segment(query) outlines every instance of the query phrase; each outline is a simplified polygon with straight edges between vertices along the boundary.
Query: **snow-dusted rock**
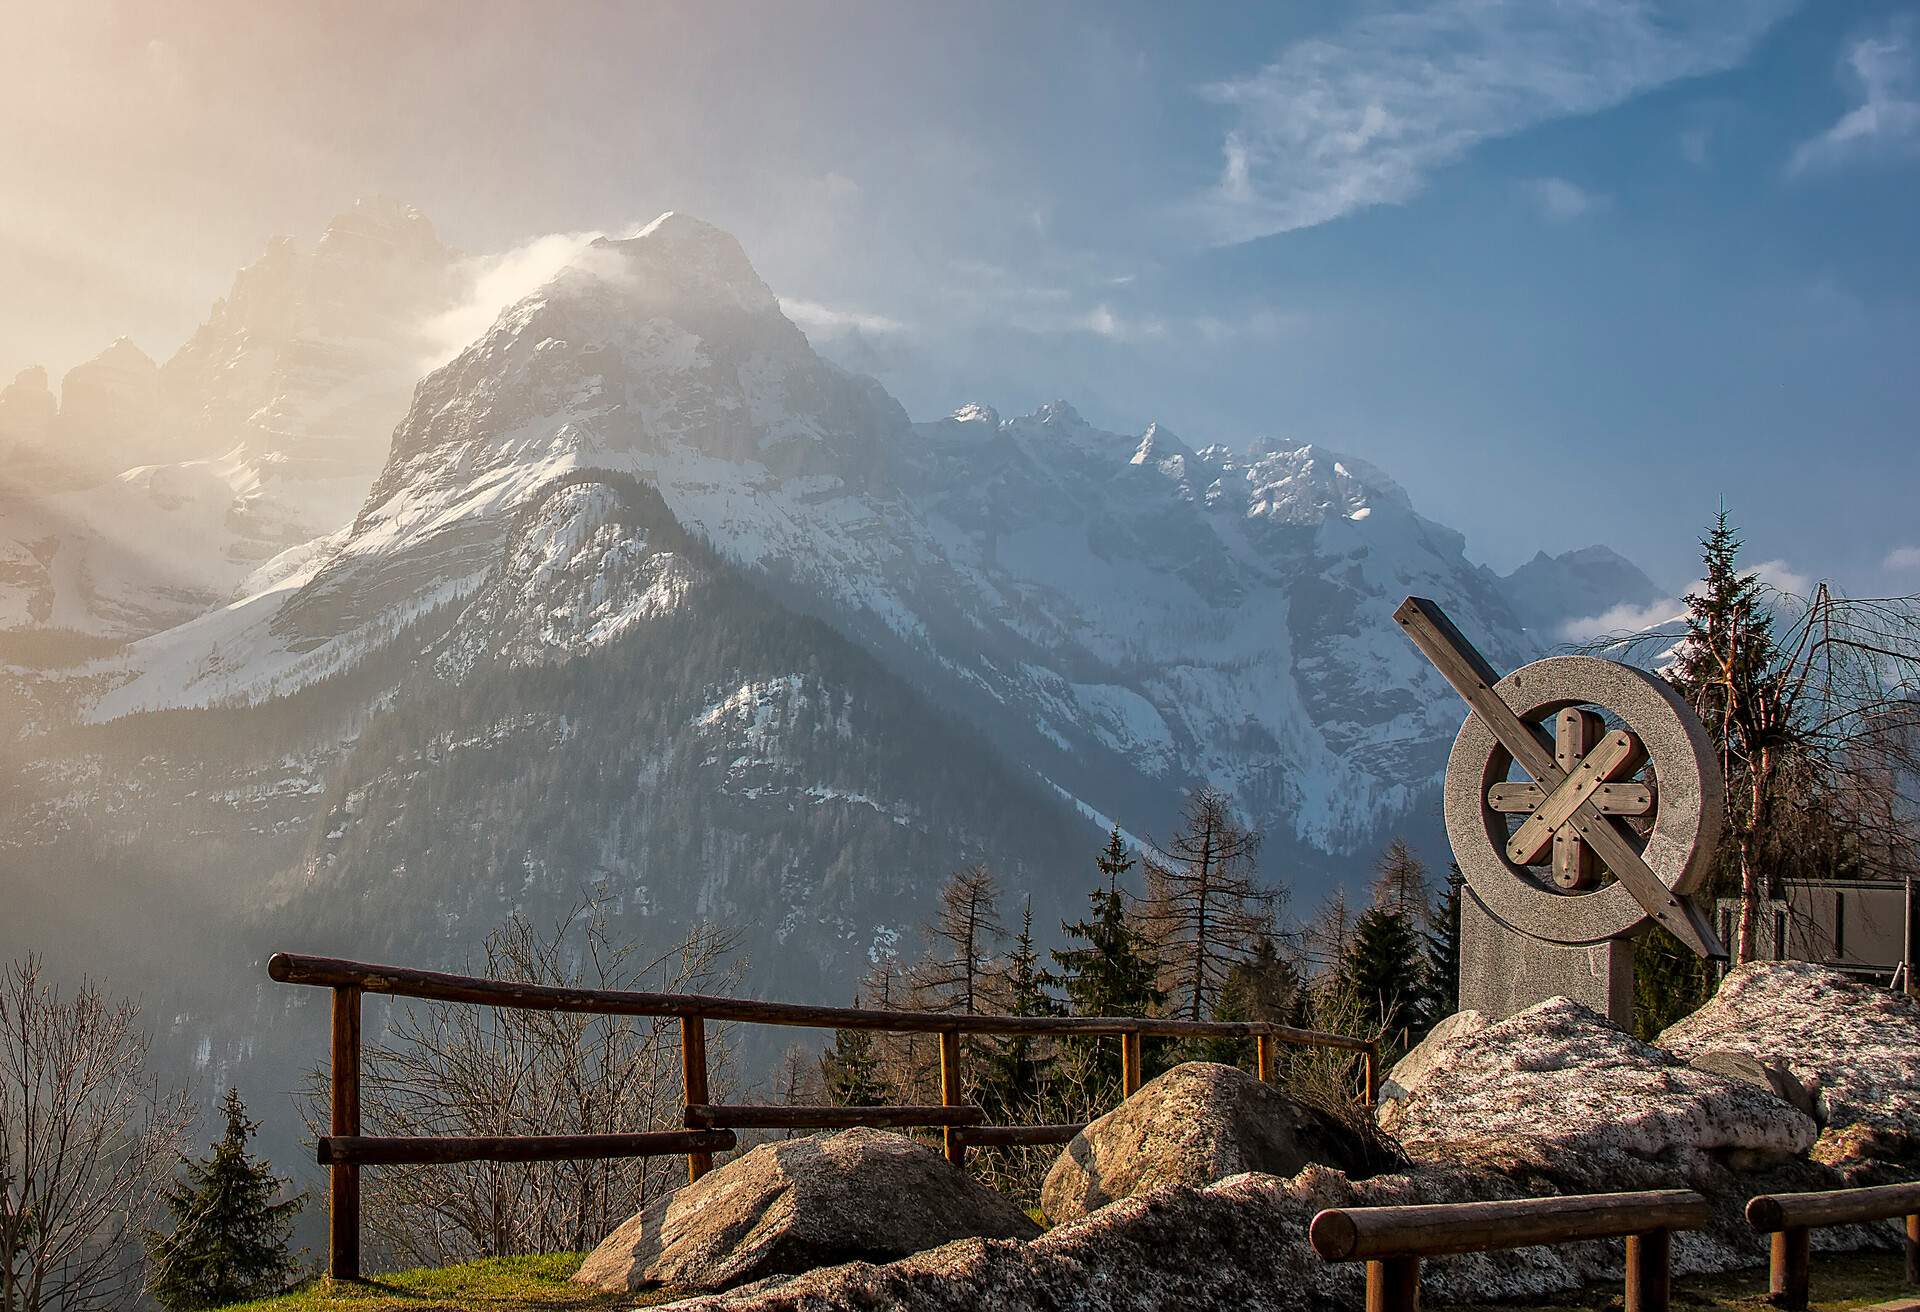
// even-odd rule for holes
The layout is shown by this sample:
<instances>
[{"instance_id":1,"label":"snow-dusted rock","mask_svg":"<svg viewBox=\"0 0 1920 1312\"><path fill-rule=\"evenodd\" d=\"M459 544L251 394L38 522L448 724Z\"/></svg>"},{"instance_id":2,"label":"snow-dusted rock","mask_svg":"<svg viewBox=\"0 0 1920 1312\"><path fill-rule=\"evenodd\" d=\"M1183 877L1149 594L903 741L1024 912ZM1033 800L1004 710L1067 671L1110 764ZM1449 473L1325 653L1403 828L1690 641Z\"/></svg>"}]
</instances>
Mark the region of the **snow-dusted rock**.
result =
<instances>
[{"instance_id":1,"label":"snow-dusted rock","mask_svg":"<svg viewBox=\"0 0 1920 1312\"><path fill-rule=\"evenodd\" d=\"M1838 971L1799 961L1750 963L1730 973L1707 1005L1658 1036L1658 1046L1690 1061L1714 1050L1745 1054L1762 1061L1780 1060L1811 1096L1823 1133L1815 1157L1839 1166L1862 1160L1920 1162L1920 1003L1894 992L1857 983Z\"/></svg>"},{"instance_id":2,"label":"snow-dusted rock","mask_svg":"<svg viewBox=\"0 0 1920 1312\"><path fill-rule=\"evenodd\" d=\"M591 1254L574 1280L611 1291L656 1288L721 1290L776 1274L793 1274L854 1259L894 1259L968 1236L1025 1239L1039 1230L1018 1207L957 1171L940 1154L903 1136L867 1129L765 1144L658 1201L625 1222Z\"/></svg>"},{"instance_id":3,"label":"snow-dusted rock","mask_svg":"<svg viewBox=\"0 0 1920 1312\"><path fill-rule=\"evenodd\" d=\"M1803 1157L1818 1132L1812 1120L1780 1099L1740 1080L1692 1068L1672 1054L1630 1038L1587 1008L1557 997L1490 1026L1447 1039L1431 1059L1431 1069L1403 1098L1380 1107L1379 1122L1415 1161L1497 1161L1506 1154L1536 1155L1547 1174L1564 1188L1604 1190L1668 1184L1711 1187L1718 1167L1749 1169Z\"/></svg>"},{"instance_id":4,"label":"snow-dusted rock","mask_svg":"<svg viewBox=\"0 0 1920 1312\"><path fill-rule=\"evenodd\" d=\"M1043 1185L1042 1210L1055 1225L1074 1220L1119 1199L1171 1184L1199 1186L1251 1171L1289 1177L1313 1162L1354 1169L1366 1158L1353 1132L1327 1113L1300 1103L1239 1069L1219 1064L1192 1061L1173 1068L1141 1088L1117 1108L1089 1124L1061 1153Z\"/></svg>"}]
</instances>

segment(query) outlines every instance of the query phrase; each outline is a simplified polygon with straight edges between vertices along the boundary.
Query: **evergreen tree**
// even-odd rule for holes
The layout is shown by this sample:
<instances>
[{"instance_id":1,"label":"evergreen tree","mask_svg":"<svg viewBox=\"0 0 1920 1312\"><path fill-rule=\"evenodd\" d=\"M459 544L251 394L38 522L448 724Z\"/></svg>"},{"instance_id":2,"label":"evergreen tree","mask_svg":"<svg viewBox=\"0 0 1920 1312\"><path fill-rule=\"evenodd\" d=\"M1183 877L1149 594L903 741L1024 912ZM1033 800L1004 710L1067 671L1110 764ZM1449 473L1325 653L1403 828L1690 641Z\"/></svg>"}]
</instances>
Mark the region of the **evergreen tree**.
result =
<instances>
[{"instance_id":1,"label":"evergreen tree","mask_svg":"<svg viewBox=\"0 0 1920 1312\"><path fill-rule=\"evenodd\" d=\"M1382 1035L1389 1046L1399 1045L1402 1030L1407 1030L1409 1043L1424 1031L1423 1002L1427 994L1422 941L1408 914L1385 906L1373 906L1360 917L1339 972L1339 986L1357 1008L1368 1031Z\"/></svg>"},{"instance_id":2,"label":"evergreen tree","mask_svg":"<svg viewBox=\"0 0 1920 1312\"><path fill-rule=\"evenodd\" d=\"M1450 864L1446 883L1429 912L1426 939L1426 979L1428 1019L1432 1021L1453 1013L1459 1006L1462 899L1464 895L1464 877L1456 861Z\"/></svg>"},{"instance_id":3,"label":"evergreen tree","mask_svg":"<svg viewBox=\"0 0 1920 1312\"><path fill-rule=\"evenodd\" d=\"M225 1133L205 1159L183 1159L184 1174L163 1192L162 1199L174 1223L170 1234L147 1233L147 1249L154 1271L151 1293L170 1312L214 1307L271 1295L285 1287L298 1265L287 1249L295 1217L304 1204L304 1195L278 1200L286 1182L272 1174L270 1163L249 1156L246 1145L259 1124L249 1120L237 1091L229 1090L223 1103Z\"/></svg>"},{"instance_id":4,"label":"evergreen tree","mask_svg":"<svg viewBox=\"0 0 1920 1312\"><path fill-rule=\"evenodd\" d=\"M977 1100L995 1119L1036 1109L1041 1101L1052 1062L1038 1038L1028 1035L1013 1035L992 1044L979 1066ZM1051 980L1038 963L1040 957L1032 936L1032 909L1030 896L1024 904L1021 928L1004 963L997 984L1009 1015L1032 1017L1058 1015L1061 1008L1048 991Z\"/></svg>"},{"instance_id":5,"label":"evergreen tree","mask_svg":"<svg viewBox=\"0 0 1920 1312\"><path fill-rule=\"evenodd\" d=\"M1213 1019L1223 1021L1262 1021L1286 1024L1294 1014L1305 985L1294 965L1281 955L1271 935L1262 935L1247 959L1231 966L1213 1012ZM1206 1039L1193 1047L1197 1059L1244 1066L1255 1060L1253 1039Z\"/></svg>"},{"instance_id":6,"label":"evergreen tree","mask_svg":"<svg viewBox=\"0 0 1920 1312\"><path fill-rule=\"evenodd\" d=\"M1129 920L1119 881L1134 865L1116 828L1096 862L1107 883L1089 893L1090 915L1086 920L1062 923L1068 940L1086 945L1050 951L1072 1014L1083 1016L1149 1016L1165 1003L1165 993L1157 986L1158 966L1147 942Z\"/></svg>"},{"instance_id":7,"label":"evergreen tree","mask_svg":"<svg viewBox=\"0 0 1920 1312\"><path fill-rule=\"evenodd\" d=\"M820 1069L829 1099L837 1105L859 1107L883 1106L891 1101L891 1092L885 1080L875 1048L873 1032L865 1029L838 1029L835 1033L833 1046L821 1054Z\"/></svg>"}]
</instances>

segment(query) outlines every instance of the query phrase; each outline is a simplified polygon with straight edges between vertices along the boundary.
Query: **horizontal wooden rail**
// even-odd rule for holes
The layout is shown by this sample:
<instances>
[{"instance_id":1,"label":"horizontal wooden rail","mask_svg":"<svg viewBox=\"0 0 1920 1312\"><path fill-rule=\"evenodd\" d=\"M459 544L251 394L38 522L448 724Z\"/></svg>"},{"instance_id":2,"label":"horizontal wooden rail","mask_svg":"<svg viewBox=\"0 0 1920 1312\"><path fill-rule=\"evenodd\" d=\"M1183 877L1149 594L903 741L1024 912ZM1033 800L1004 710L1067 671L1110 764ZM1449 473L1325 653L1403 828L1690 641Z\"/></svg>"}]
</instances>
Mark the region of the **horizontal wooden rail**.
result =
<instances>
[{"instance_id":1,"label":"horizontal wooden rail","mask_svg":"<svg viewBox=\"0 0 1920 1312\"><path fill-rule=\"evenodd\" d=\"M1905 1218L1905 1278L1909 1286L1920 1286L1920 1184L1910 1183L1826 1191L1759 1195L1750 1200L1745 1211L1747 1222L1757 1231L1770 1234L1770 1301L1776 1306L1798 1312L1806 1308L1810 1294L1810 1229Z\"/></svg>"},{"instance_id":2,"label":"horizontal wooden rail","mask_svg":"<svg viewBox=\"0 0 1920 1312\"><path fill-rule=\"evenodd\" d=\"M1308 1230L1312 1247L1326 1261L1367 1261L1367 1312L1417 1312L1419 1289L1419 1262L1426 1257L1618 1237L1627 1239L1627 1312L1666 1312L1670 1302L1670 1248L1672 1231L1702 1228L1712 1216L1706 1199L1693 1191L1665 1190L1642 1192L1460 1203L1330 1209L1315 1215Z\"/></svg>"},{"instance_id":3,"label":"horizontal wooden rail","mask_svg":"<svg viewBox=\"0 0 1920 1312\"><path fill-rule=\"evenodd\" d=\"M530 1162L656 1156L677 1156L696 1151L729 1151L738 1145L735 1134L724 1130L554 1136L442 1136L438 1137L328 1136L317 1140L317 1162L324 1166L355 1165L438 1164L472 1161Z\"/></svg>"},{"instance_id":4,"label":"horizontal wooden rail","mask_svg":"<svg viewBox=\"0 0 1920 1312\"><path fill-rule=\"evenodd\" d=\"M998 1147L1048 1145L1069 1142L1086 1128L1084 1123L1007 1126L976 1126L963 1128L955 1132L965 1147Z\"/></svg>"},{"instance_id":5,"label":"horizontal wooden rail","mask_svg":"<svg viewBox=\"0 0 1920 1312\"><path fill-rule=\"evenodd\" d=\"M1189 1021L1127 1017L1026 1017L826 1006L696 994L565 988L287 953L275 953L268 961L268 975L278 982L489 1006L604 1014L702 1018L717 1021L805 1027L935 1033L958 1031L985 1035L1110 1035L1136 1033L1155 1037L1271 1038L1291 1044L1367 1052L1373 1045L1366 1039L1258 1021Z\"/></svg>"},{"instance_id":6,"label":"horizontal wooden rail","mask_svg":"<svg viewBox=\"0 0 1920 1312\"><path fill-rule=\"evenodd\" d=\"M979 1125L986 1117L978 1106L904 1105L881 1106L801 1105L727 1105L693 1104L685 1109L685 1123L691 1127L749 1129L836 1129L858 1127L951 1127Z\"/></svg>"}]
</instances>

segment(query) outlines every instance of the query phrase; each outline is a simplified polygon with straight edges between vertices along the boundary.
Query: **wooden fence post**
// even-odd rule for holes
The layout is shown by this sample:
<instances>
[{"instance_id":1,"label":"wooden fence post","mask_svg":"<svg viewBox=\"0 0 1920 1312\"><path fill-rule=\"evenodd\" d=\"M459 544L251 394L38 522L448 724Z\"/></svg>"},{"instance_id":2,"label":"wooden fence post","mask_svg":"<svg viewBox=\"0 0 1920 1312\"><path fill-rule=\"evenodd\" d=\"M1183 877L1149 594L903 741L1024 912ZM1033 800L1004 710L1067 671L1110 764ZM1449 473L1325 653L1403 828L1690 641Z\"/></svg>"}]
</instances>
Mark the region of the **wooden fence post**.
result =
<instances>
[{"instance_id":1,"label":"wooden fence post","mask_svg":"<svg viewBox=\"0 0 1920 1312\"><path fill-rule=\"evenodd\" d=\"M682 1052L684 1101L689 1106L709 1103L708 1070L703 1017L696 1015L682 1016ZM713 1156L710 1151L689 1152L687 1159L689 1183L696 1182L712 1169Z\"/></svg>"},{"instance_id":2,"label":"wooden fence post","mask_svg":"<svg viewBox=\"0 0 1920 1312\"><path fill-rule=\"evenodd\" d=\"M336 987L333 991L331 1022L330 1087L330 1134L336 1137L357 1137L361 1134L360 1112L361 990L357 987ZM329 1245L328 1274L336 1280L360 1279L360 1213L359 1166L338 1163L329 1168Z\"/></svg>"},{"instance_id":3,"label":"wooden fence post","mask_svg":"<svg viewBox=\"0 0 1920 1312\"><path fill-rule=\"evenodd\" d=\"M942 1106L961 1106L963 1098L960 1065L960 1033L956 1030L943 1030L938 1033ZM966 1150L963 1135L953 1127L943 1129L943 1146L947 1160L958 1167L964 1167Z\"/></svg>"},{"instance_id":4,"label":"wooden fence post","mask_svg":"<svg viewBox=\"0 0 1920 1312\"><path fill-rule=\"evenodd\" d=\"M1365 1312L1417 1312L1419 1305L1419 1259L1415 1257L1390 1257L1369 1260L1366 1265L1366 1285Z\"/></svg>"},{"instance_id":5,"label":"wooden fence post","mask_svg":"<svg viewBox=\"0 0 1920 1312\"><path fill-rule=\"evenodd\" d=\"M1628 1235L1626 1239L1626 1271L1625 1312L1668 1312L1671 1298L1671 1232L1664 1228Z\"/></svg>"},{"instance_id":6,"label":"wooden fence post","mask_svg":"<svg viewBox=\"0 0 1920 1312\"><path fill-rule=\"evenodd\" d=\"M1775 1306L1793 1312L1804 1312L1808 1302L1810 1278L1810 1229L1804 1226L1779 1229L1772 1236L1770 1258L1770 1302Z\"/></svg>"},{"instance_id":7,"label":"wooden fence post","mask_svg":"<svg viewBox=\"0 0 1920 1312\"><path fill-rule=\"evenodd\" d=\"M1906 1240L1905 1245L1905 1279L1908 1286L1920 1286L1920 1213L1905 1217Z\"/></svg>"},{"instance_id":8,"label":"wooden fence post","mask_svg":"<svg viewBox=\"0 0 1920 1312\"><path fill-rule=\"evenodd\" d=\"M1363 1091L1367 1107L1372 1108L1378 1104L1380 1095L1380 1064L1378 1043L1370 1043L1362 1054Z\"/></svg>"},{"instance_id":9,"label":"wooden fence post","mask_svg":"<svg viewBox=\"0 0 1920 1312\"><path fill-rule=\"evenodd\" d=\"M1257 1077L1264 1083L1271 1083L1277 1075L1274 1060L1274 1041L1270 1035L1261 1034L1256 1037L1256 1051Z\"/></svg>"},{"instance_id":10,"label":"wooden fence post","mask_svg":"<svg viewBox=\"0 0 1920 1312\"><path fill-rule=\"evenodd\" d=\"M1122 1072L1123 1100L1139 1090L1143 1082L1143 1056L1142 1035L1137 1031L1127 1031L1122 1034Z\"/></svg>"}]
</instances>

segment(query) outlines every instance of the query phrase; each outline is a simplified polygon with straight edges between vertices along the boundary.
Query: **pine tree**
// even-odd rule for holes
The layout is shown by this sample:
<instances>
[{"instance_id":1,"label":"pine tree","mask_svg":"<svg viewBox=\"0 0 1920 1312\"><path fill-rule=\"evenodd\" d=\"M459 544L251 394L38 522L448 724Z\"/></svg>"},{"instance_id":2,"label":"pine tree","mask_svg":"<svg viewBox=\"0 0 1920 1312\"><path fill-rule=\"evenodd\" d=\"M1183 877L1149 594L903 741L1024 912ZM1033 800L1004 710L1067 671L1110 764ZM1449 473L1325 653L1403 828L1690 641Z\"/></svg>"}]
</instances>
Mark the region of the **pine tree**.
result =
<instances>
[{"instance_id":1,"label":"pine tree","mask_svg":"<svg viewBox=\"0 0 1920 1312\"><path fill-rule=\"evenodd\" d=\"M1272 936L1262 935L1249 958L1230 967L1211 1018L1221 1021L1260 1021L1288 1024L1305 986L1295 966L1281 955ZM1198 1059L1243 1066L1253 1060L1255 1042L1250 1039L1211 1039L1194 1046Z\"/></svg>"},{"instance_id":2,"label":"pine tree","mask_svg":"<svg viewBox=\"0 0 1920 1312\"><path fill-rule=\"evenodd\" d=\"M993 1043L979 1063L977 1099L993 1118L1000 1119L1011 1113L1028 1113L1039 1106L1052 1062L1033 1035L1014 1035ZM1032 932L1032 909L1030 896L1023 907L1022 926L1001 969L996 990L1003 1000L1008 1014L1027 1017L1060 1015L1060 1007L1048 991L1051 980L1041 967Z\"/></svg>"},{"instance_id":3,"label":"pine tree","mask_svg":"<svg viewBox=\"0 0 1920 1312\"><path fill-rule=\"evenodd\" d=\"M299 1265L287 1249L295 1217L306 1201L302 1195L277 1201L287 1182L273 1175L270 1163L250 1157L246 1146L259 1124L249 1120L237 1091L229 1089L222 1108L226 1121L224 1134L205 1159L183 1159L184 1174L163 1192L162 1199L174 1222L170 1235L149 1231L145 1241L154 1271L151 1293L170 1312L207 1308L271 1295L283 1289Z\"/></svg>"},{"instance_id":4,"label":"pine tree","mask_svg":"<svg viewBox=\"0 0 1920 1312\"><path fill-rule=\"evenodd\" d=\"M865 1029L838 1029L835 1033L833 1046L821 1054L820 1071L830 1101L838 1105L856 1107L883 1106L891 1101L891 1091L885 1081L875 1049L873 1032Z\"/></svg>"},{"instance_id":5,"label":"pine tree","mask_svg":"<svg viewBox=\"0 0 1920 1312\"><path fill-rule=\"evenodd\" d=\"M1357 1008L1368 1030L1383 1035L1388 1045L1398 1045L1402 1032L1422 1029L1422 1005L1427 993L1422 942L1408 915L1385 906L1373 906L1360 917L1339 973L1339 986Z\"/></svg>"},{"instance_id":6,"label":"pine tree","mask_svg":"<svg viewBox=\"0 0 1920 1312\"><path fill-rule=\"evenodd\" d=\"M1437 1020L1458 1010L1461 946L1461 917L1464 877L1457 863L1450 863L1447 881L1429 912L1426 939L1426 971L1427 1011L1429 1020Z\"/></svg>"},{"instance_id":7,"label":"pine tree","mask_svg":"<svg viewBox=\"0 0 1920 1312\"><path fill-rule=\"evenodd\" d=\"M1079 1016L1147 1016L1159 1014L1167 998L1158 984L1159 968L1148 941L1129 918L1120 881L1135 864L1116 828L1096 863L1106 880L1089 892L1090 916L1085 920L1063 923L1062 928L1070 943L1085 944L1050 951L1070 1013ZM1120 1085L1120 1059L1116 1042L1078 1039L1067 1042L1085 1058L1095 1105L1110 1106ZM1143 1043L1143 1058L1150 1071L1160 1064L1164 1043Z\"/></svg>"},{"instance_id":8,"label":"pine tree","mask_svg":"<svg viewBox=\"0 0 1920 1312\"><path fill-rule=\"evenodd\" d=\"M1771 890L1765 887L1758 851L1770 830L1778 766L1792 734L1780 655L1773 637L1772 616L1756 572L1741 572L1737 561L1743 544L1723 505L1702 544L1705 577L1701 591L1688 595L1687 631L1669 676L1697 711L1718 754L1727 784L1726 828L1731 842L1723 849L1733 869L1716 872L1714 885L1737 885L1740 911L1734 954L1740 964L1753 959L1760 904Z\"/></svg>"}]
</instances>

